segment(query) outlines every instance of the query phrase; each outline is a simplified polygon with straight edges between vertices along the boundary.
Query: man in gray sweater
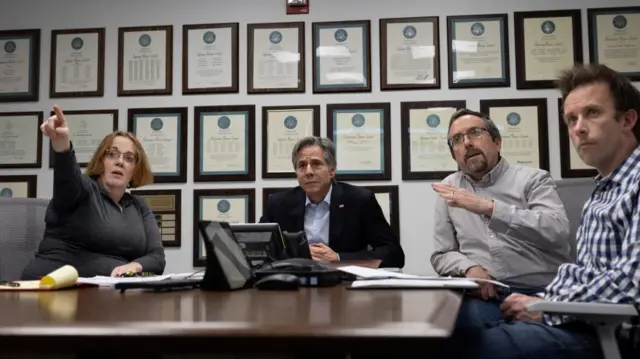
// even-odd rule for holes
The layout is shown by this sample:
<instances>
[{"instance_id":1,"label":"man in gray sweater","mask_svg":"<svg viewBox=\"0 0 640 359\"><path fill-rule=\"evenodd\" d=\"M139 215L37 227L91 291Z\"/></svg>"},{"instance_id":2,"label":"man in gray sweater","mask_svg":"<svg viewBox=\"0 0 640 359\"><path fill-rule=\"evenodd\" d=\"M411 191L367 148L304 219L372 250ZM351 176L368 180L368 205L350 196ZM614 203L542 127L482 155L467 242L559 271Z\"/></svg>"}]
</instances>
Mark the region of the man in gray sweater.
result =
<instances>
[{"instance_id":1,"label":"man in gray sweater","mask_svg":"<svg viewBox=\"0 0 640 359\"><path fill-rule=\"evenodd\" d=\"M544 291L544 287L550 283L562 263L572 262L571 251L570 226L564 207L556 190L555 182L547 171L511 163L500 155L502 140L499 130L491 119L480 113L464 109L453 114L449 123L448 144L452 155L460 169L432 187L440 196L436 201L433 239L435 247L431 259L432 266L439 275L469 277L489 280L494 279L509 285L509 289L486 282L481 282L479 290L464 299L458 319L458 326L481 326L504 319L499 307L502 299L512 292L531 294Z\"/></svg>"}]
</instances>

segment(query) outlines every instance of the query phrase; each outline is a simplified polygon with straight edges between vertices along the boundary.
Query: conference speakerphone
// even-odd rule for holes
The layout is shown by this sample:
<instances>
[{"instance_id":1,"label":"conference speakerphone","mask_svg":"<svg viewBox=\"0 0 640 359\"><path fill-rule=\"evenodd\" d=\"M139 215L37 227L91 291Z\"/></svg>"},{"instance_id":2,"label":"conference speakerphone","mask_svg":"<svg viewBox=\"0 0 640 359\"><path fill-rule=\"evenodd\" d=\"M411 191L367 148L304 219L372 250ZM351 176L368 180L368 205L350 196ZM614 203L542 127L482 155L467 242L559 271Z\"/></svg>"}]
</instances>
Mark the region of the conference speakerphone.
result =
<instances>
[{"instance_id":1,"label":"conference speakerphone","mask_svg":"<svg viewBox=\"0 0 640 359\"><path fill-rule=\"evenodd\" d=\"M261 268L254 271L254 275L257 280L273 275L282 274L292 274L299 278L301 286L310 287L324 287L340 285L343 280L342 272L338 270L317 262L311 259L303 258L289 258L291 259L281 260L266 264Z\"/></svg>"}]
</instances>

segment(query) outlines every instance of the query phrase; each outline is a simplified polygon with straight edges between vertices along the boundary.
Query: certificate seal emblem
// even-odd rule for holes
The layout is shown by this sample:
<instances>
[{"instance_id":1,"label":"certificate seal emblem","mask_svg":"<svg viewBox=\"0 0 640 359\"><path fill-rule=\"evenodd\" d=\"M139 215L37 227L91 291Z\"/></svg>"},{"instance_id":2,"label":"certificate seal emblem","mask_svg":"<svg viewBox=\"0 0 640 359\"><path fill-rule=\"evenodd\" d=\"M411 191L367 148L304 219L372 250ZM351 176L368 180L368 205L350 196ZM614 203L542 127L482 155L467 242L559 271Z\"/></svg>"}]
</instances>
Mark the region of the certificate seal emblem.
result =
<instances>
[{"instance_id":1,"label":"certificate seal emblem","mask_svg":"<svg viewBox=\"0 0 640 359\"><path fill-rule=\"evenodd\" d=\"M352 118L352 125L355 127L362 127L365 123L365 117L361 114L355 114Z\"/></svg>"},{"instance_id":2,"label":"certificate seal emblem","mask_svg":"<svg viewBox=\"0 0 640 359\"><path fill-rule=\"evenodd\" d=\"M139 37L139 42L140 46L145 47L151 46L150 45L152 41L151 38L148 34L144 34Z\"/></svg>"},{"instance_id":3,"label":"certificate seal emblem","mask_svg":"<svg viewBox=\"0 0 640 359\"><path fill-rule=\"evenodd\" d=\"M269 41L273 44L279 44L282 40L282 34L278 31L272 31L269 35Z\"/></svg>"},{"instance_id":4,"label":"certificate seal emblem","mask_svg":"<svg viewBox=\"0 0 640 359\"><path fill-rule=\"evenodd\" d=\"M342 29L337 29L334 34L334 38L336 41L341 43L342 42L346 41L348 37L348 34L346 30Z\"/></svg>"},{"instance_id":5,"label":"certificate seal emblem","mask_svg":"<svg viewBox=\"0 0 640 359\"><path fill-rule=\"evenodd\" d=\"M13 191L9 188L2 188L0 191L0 197L13 197Z\"/></svg>"},{"instance_id":6,"label":"certificate seal emblem","mask_svg":"<svg viewBox=\"0 0 640 359\"><path fill-rule=\"evenodd\" d=\"M79 37L75 37L71 42L71 47L76 51L77 51L83 48L84 44L84 41Z\"/></svg>"},{"instance_id":7,"label":"certificate seal emblem","mask_svg":"<svg viewBox=\"0 0 640 359\"><path fill-rule=\"evenodd\" d=\"M214 43L216 39L216 36L214 32L212 31L206 31L203 35L203 40L205 43L210 45Z\"/></svg>"},{"instance_id":8,"label":"certificate seal emblem","mask_svg":"<svg viewBox=\"0 0 640 359\"><path fill-rule=\"evenodd\" d=\"M426 122L429 127L434 128L438 127L440 124L440 118L438 115L434 114L431 114L426 118Z\"/></svg>"},{"instance_id":9,"label":"certificate seal emblem","mask_svg":"<svg viewBox=\"0 0 640 359\"><path fill-rule=\"evenodd\" d=\"M14 52L17 48L15 42L11 41L7 41L4 45L4 50L5 52L10 54Z\"/></svg>"},{"instance_id":10,"label":"certificate seal emblem","mask_svg":"<svg viewBox=\"0 0 640 359\"><path fill-rule=\"evenodd\" d=\"M155 118L151 121L150 126L153 131L160 131L163 127L163 123L162 119L158 118Z\"/></svg>"},{"instance_id":11,"label":"certificate seal emblem","mask_svg":"<svg viewBox=\"0 0 640 359\"><path fill-rule=\"evenodd\" d=\"M555 26L554 22L549 20L545 20L541 25L541 29L544 34L549 35L555 32L556 27Z\"/></svg>"},{"instance_id":12,"label":"certificate seal emblem","mask_svg":"<svg viewBox=\"0 0 640 359\"><path fill-rule=\"evenodd\" d=\"M482 23L476 22L471 25L470 30L473 36L479 36L483 35L485 31L485 27Z\"/></svg>"},{"instance_id":13,"label":"certificate seal emblem","mask_svg":"<svg viewBox=\"0 0 640 359\"><path fill-rule=\"evenodd\" d=\"M506 120L509 125L513 126L517 126L519 125L521 121L521 117L518 113L514 112L512 112L508 114Z\"/></svg>"},{"instance_id":14,"label":"certificate seal emblem","mask_svg":"<svg viewBox=\"0 0 640 359\"><path fill-rule=\"evenodd\" d=\"M292 130L297 127L298 122L295 116L287 116L284 120L284 125L287 129Z\"/></svg>"},{"instance_id":15,"label":"certificate seal emblem","mask_svg":"<svg viewBox=\"0 0 640 359\"><path fill-rule=\"evenodd\" d=\"M623 15L615 15L612 21L613 25L615 28L620 30L625 28L626 27L628 23L627 18Z\"/></svg>"},{"instance_id":16,"label":"certificate seal emblem","mask_svg":"<svg viewBox=\"0 0 640 359\"><path fill-rule=\"evenodd\" d=\"M403 34L406 39L412 39L417 35L417 31L415 27L411 25L407 25L403 30Z\"/></svg>"},{"instance_id":17,"label":"certificate seal emblem","mask_svg":"<svg viewBox=\"0 0 640 359\"><path fill-rule=\"evenodd\" d=\"M225 130L229 128L230 126L230 118L226 116L221 116L218 120L218 127L223 130Z\"/></svg>"},{"instance_id":18,"label":"certificate seal emblem","mask_svg":"<svg viewBox=\"0 0 640 359\"><path fill-rule=\"evenodd\" d=\"M227 200L223 200L225 199L221 200L217 203L217 208L220 213L228 213L230 209L230 202Z\"/></svg>"}]
</instances>

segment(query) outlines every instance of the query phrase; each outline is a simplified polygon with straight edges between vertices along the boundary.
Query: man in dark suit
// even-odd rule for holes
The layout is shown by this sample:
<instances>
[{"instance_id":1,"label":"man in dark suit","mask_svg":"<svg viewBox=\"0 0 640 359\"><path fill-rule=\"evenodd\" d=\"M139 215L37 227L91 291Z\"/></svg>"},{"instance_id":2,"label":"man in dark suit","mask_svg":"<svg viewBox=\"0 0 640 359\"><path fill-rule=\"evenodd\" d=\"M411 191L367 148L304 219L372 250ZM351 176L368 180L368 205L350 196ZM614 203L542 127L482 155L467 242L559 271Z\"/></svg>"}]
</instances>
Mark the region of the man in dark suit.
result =
<instances>
[{"instance_id":1,"label":"man in dark suit","mask_svg":"<svg viewBox=\"0 0 640 359\"><path fill-rule=\"evenodd\" d=\"M278 223L283 231L294 232L304 230L309 241L312 258L319 261L356 260L377 259L381 260L380 267L403 267L405 262L404 253L398 239L389 225L375 196L370 190L344 183L335 181L336 165L334 144L327 138L307 137L300 140L294 147L292 154L292 161L299 184L296 188L271 195L265 212L259 222L264 223Z\"/></svg>"}]
</instances>

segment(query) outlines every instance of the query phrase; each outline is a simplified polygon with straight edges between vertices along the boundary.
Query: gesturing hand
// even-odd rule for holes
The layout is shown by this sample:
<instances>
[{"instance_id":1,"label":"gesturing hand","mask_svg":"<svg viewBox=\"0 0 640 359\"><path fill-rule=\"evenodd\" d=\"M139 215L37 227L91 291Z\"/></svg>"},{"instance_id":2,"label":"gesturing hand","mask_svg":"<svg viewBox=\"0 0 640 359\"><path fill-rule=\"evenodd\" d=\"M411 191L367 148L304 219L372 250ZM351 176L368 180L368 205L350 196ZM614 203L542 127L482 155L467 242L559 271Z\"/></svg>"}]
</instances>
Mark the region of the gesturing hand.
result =
<instances>
[{"instance_id":1,"label":"gesturing hand","mask_svg":"<svg viewBox=\"0 0 640 359\"><path fill-rule=\"evenodd\" d=\"M55 114L47 119L40 127L41 130L46 136L50 138L51 144L55 152L62 152L67 150L70 148L69 131L63 112L58 105L54 105L54 110Z\"/></svg>"},{"instance_id":2,"label":"gesturing hand","mask_svg":"<svg viewBox=\"0 0 640 359\"><path fill-rule=\"evenodd\" d=\"M469 191L459 188L452 184L435 183L431 185L435 191L440 194L443 199L447 200L448 205L454 207L463 208L475 214L481 214L489 216L493 213L493 201L485 198L480 197Z\"/></svg>"}]
</instances>

